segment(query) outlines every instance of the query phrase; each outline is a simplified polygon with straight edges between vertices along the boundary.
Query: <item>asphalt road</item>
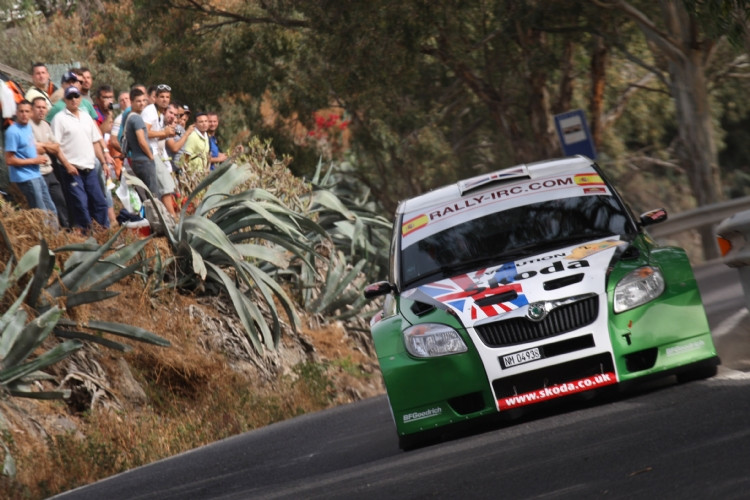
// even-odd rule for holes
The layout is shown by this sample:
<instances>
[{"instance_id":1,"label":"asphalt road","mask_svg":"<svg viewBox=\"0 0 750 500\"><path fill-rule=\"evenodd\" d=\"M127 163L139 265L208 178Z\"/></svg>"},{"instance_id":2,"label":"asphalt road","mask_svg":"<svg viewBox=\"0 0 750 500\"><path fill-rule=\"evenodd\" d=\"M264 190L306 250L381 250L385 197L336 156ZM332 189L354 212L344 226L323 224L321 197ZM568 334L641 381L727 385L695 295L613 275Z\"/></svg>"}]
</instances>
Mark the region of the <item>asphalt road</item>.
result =
<instances>
[{"instance_id":1,"label":"asphalt road","mask_svg":"<svg viewBox=\"0 0 750 500\"><path fill-rule=\"evenodd\" d=\"M119 475L55 498L108 500L129 499L368 498L569 498L573 499L602 498L748 498L750 490L750 426L750 375L741 369L748 363L740 354L750 343L750 325L735 271L710 265L696 269L721 357L731 354L732 362L711 379L679 386L669 379L631 393L585 401L558 401L552 406L534 409L516 420L489 422L468 432L447 437L445 441L406 453L399 450L386 398L379 397L282 422Z\"/></svg>"}]
</instances>

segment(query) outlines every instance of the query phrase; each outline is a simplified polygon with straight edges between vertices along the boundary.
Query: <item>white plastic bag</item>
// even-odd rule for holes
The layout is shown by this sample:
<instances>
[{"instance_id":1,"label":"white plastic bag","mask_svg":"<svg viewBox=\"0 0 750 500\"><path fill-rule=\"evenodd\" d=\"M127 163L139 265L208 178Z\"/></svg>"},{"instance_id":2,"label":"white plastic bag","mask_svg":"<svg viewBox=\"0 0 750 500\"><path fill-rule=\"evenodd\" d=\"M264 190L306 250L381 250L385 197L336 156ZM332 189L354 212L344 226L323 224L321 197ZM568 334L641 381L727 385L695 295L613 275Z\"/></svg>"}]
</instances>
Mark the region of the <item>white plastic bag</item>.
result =
<instances>
[{"instance_id":1,"label":"white plastic bag","mask_svg":"<svg viewBox=\"0 0 750 500\"><path fill-rule=\"evenodd\" d=\"M119 185L115 191L123 206L127 211L136 214L140 213L142 206L142 202L138 194L134 188L128 186L125 175L122 174Z\"/></svg>"}]
</instances>

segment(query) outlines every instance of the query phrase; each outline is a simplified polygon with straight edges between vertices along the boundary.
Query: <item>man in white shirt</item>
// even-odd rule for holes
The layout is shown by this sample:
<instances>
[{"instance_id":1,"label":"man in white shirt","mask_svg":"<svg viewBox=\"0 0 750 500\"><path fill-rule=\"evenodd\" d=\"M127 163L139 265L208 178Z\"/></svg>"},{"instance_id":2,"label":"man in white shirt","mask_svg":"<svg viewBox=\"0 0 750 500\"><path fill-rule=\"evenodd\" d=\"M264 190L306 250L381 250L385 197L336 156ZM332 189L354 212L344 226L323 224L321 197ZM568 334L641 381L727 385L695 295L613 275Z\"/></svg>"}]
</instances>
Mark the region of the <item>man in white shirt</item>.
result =
<instances>
[{"instance_id":1,"label":"man in white shirt","mask_svg":"<svg viewBox=\"0 0 750 500\"><path fill-rule=\"evenodd\" d=\"M40 172L47 186L50 195L57 210L58 221L61 227L66 228L70 227L67 203L63 189L54 170L60 170L64 168L70 174L77 174L76 168L70 164L62 152L59 144L53 133L49 123L44 120L48 110L48 101L42 96L36 96L32 103L32 114L30 123L37 148L42 148L48 156L48 161L40 165ZM56 166L51 157L56 159Z\"/></svg>"},{"instance_id":2,"label":"man in white shirt","mask_svg":"<svg viewBox=\"0 0 750 500\"><path fill-rule=\"evenodd\" d=\"M171 216L176 216L177 212L174 196L176 188L172 173L171 163L165 147L165 140L175 135L174 126L165 124L165 115L171 99L171 86L161 84L156 87L155 101L144 109L141 116L147 128L150 147L155 161L157 181L159 189L158 195Z\"/></svg>"},{"instance_id":3,"label":"man in white shirt","mask_svg":"<svg viewBox=\"0 0 750 500\"><path fill-rule=\"evenodd\" d=\"M51 124L52 130L66 158L77 170L76 174L72 175L66 171L63 175L63 184L69 195L69 206L72 219L72 226L88 230L91 226L92 218L102 226L108 228L110 224L107 204L95 168L96 158L104 165L108 163L102 147L102 136L94 120L86 113L79 110L82 97L78 88L71 86L66 89L64 97L66 107L54 117Z\"/></svg>"}]
</instances>

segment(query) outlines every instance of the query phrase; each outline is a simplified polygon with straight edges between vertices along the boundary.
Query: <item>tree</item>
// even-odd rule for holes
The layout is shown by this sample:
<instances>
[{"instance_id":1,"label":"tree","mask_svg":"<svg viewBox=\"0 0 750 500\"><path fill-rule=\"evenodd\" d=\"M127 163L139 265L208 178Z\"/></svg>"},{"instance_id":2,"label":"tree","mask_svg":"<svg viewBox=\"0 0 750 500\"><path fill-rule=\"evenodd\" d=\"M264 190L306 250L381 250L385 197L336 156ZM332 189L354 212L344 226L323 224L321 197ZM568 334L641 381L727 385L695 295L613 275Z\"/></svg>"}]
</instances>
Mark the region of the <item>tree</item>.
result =
<instances>
[{"instance_id":1,"label":"tree","mask_svg":"<svg viewBox=\"0 0 750 500\"><path fill-rule=\"evenodd\" d=\"M651 17L630 2L623 0L600 1L592 0L602 7L615 8L633 20L639 27L655 51L667 61L667 77L675 104L679 143L677 149L678 161L686 171L693 195L699 206L715 203L721 198L718 158L706 67L711 61L721 37L715 29L704 29L698 16L701 12L699 3L687 4L680 0L660 0L658 4L660 11L657 25L656 11L652 13ZM748 19L736 18L741 2L709 2L712 14L720 14L719 18L714 17L713 27L721 23L737 26ZM711 226L701 230L704 258L712 258L718 255ZM724 11L718 7L722 3L730 7Z\"/></svg>"}]
</instances>

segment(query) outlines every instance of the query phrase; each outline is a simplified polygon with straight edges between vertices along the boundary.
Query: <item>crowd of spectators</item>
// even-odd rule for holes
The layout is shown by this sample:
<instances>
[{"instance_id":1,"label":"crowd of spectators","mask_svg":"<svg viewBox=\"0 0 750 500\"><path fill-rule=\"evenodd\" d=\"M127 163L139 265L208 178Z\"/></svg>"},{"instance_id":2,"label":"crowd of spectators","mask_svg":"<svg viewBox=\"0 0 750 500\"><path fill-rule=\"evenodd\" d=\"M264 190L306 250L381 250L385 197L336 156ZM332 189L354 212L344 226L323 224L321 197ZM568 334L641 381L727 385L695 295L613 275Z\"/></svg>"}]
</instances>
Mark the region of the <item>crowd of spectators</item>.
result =
<instances>
[{"instance_id":1,"label":"crowd of spectators","mask_svg":"<svg viewBox=\"0 0 750 500\"><path fill-rule=\"evenodd\" d=\"M172 100L172 88L164 83L148 87L138 84L116 95L113 86L100 84L92 94L93 77L89 68L72 68L62 76L59 88L52 83L45 63L33 63L31 70L32 85L24 92L17 82L9 80L1 84L5 161L10 182L16 186L29 207L49 211L51 220L63 228L76 228L85 232L91 229L93 221L105 228L118 222L113 189L124 171L137 176L162 203L172 218L179 214L176 198L179 194L179 178L186 170L193 175L208 172L214 164L226 161L227 155L221 152L216 137L219 121L217 113L196 113L192 123L190 106Z\"/></svg>"}]
</instances>

